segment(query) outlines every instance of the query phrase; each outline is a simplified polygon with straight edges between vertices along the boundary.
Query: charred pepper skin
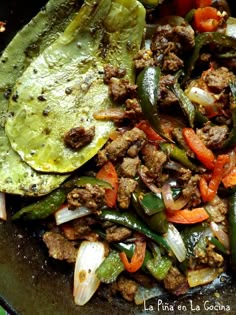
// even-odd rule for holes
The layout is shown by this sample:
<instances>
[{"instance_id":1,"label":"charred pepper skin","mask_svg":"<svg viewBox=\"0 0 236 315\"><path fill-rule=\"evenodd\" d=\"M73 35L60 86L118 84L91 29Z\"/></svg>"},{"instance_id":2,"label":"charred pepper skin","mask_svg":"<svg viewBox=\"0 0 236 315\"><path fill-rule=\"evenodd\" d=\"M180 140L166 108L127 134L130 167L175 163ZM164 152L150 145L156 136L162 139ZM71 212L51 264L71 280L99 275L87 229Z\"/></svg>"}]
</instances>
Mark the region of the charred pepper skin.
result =
<instances>
[{"instance_id":1,"label":"charred pepper skin","mask_svg":"<svg viewBox=\"0 0 236 315\"><path fill-rule=\"evenodd\" d=\"M159 67L152 66L148 66L143 69L139 74L136 82L137 86L137 93L138 97L143 113L145 117L149 122L152 128L162 137L167 140L171 141L165 134L161 126L160 118L158 110L159 86L161 71Z\"/></svg>"},{"instance_id":2,"label":"charred pepper skin","mask_svg":"<svg viewBox=\"0 0 236 315\"><path fill-rule=\"evenodd\" d=\"M147 236L147 237L151 239L161 246L168 252L170 252L170 248L166 241L162 236L157 234L150 230L146 224L145 224L138 218L133 214L129 212L121 212L123 213L113 210L102 210L100 216L99 214L98 219L105 220L118 224L128 227Z\"/></svg>"},{"instance_id":3,"label":"charred pepper skin","mask_svg":"<svg viewBox=\"0 0 236 315\"><path fill-rule=\"evenodd\" d=\"M228 220L229 224L229 229L230 247L230 253L232 269L235 271L236 271L236 238L235 240L236 234L236 192L234 192L229 198Z\"/></svg>"},{"instance_id":4,"label":"charred pepper skin","mask_svg":"<svg viewBox=\"0 0 236 315\"><path fill-rule=\"evenodd\" d=\"M38 200L38 201L23 208L14 214L12 218L14 220L22 218L25 220L35 220L44 219L51 215L65 202L67 194L65 190L62 188L58 188L48 195L42 199Z\"/></svg>"}]
</instances>

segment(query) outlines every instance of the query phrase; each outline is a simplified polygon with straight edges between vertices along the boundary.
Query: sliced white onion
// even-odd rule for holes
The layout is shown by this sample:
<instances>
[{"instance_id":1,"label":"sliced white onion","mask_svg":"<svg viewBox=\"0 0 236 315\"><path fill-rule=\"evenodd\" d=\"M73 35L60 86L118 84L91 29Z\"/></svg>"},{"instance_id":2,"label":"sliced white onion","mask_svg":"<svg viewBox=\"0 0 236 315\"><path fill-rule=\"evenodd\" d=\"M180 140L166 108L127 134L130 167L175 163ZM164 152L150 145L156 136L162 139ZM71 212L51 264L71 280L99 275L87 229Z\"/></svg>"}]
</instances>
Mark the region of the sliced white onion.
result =
<instances>
[{"instance_id":1,"label":"sliced white onion","mask_svg":"<svg viewBox=\"0 0 236 315\"><path fill-rule=\"evenodd\" d=\"M7 219L6 204L6 198L5 193L1 192L0 193L0 219L4 220L5 222Z\"/></svg>"},{"instance_id":2,"label":"sliced white onion","mask_svg":"<svg viewBox=\"0 0 236 315\"><path fill-rule=\"evenodd\" d=\"M224 231L222 226L219 225L212 221L210 224L211 229L214 235L225 248L228 249L230 248L230 243L228 234Z\"/></svg>"},{"instance_id":3,"label":"sliced white onion","mask_svg":"<svg viewBox=\"0 0 236 315\"><path fill-rule=\"evenodd\" d=\"M137 290L135 294L134 300L136 305L140 305L144 303L146 301L155 297L162 296L165 294L165 290L158 284L156 284L156 285L150 288L147 288L140 285Z\"/></svg>"},{"instance_id":4,"label":"sliced white onion","mask_svg":"<svg viewBox=\"0 0 236 315\"><path fill-rule=\"evenodd\" d=\"M197 87L191 87L185 92L189 99L194 102L203 106L212 105L215 103L215 99L212 93L209 92Z\"/></svg>"},{"instance_id":5,"label":"sliced white onion","mask_svg":"<svg viewBox=\"0 0 236 315\"><path fill-rule=\"evenodd\" d=\"M182 238L179 232L172 223L169 223L168 226L168 230L164 237L165 237L166 240L169 246L178 260L179 262L183 262L186 258L186 248Z\"/></svg>"},{"instance_id":6,"label":"sliced white onion","mask_svg":"<svg viewBox=\"0 0 236 315\"><path fill-rule=\"evenodd\" d=\"M231 37L236 38L236 18L232 17L230 17L227 19L227 23L225 33L226 35Z\"/></svg>"},{"instance_id":7,"label":"sliced white onion","mask_svg":"<svg viewBox=\"0 0 236 315\"><path fill-rule=\"evenodd\" d=\"M162 188L162 195L165 206L167 211L169 210L172 211L179 210L181 209L188 203L189 199L183 196L181 196L176 200L173 199L173 196L170 184L169 183L165 183Z\"/></svg>"},{"instance_id":8,"label":"sliced white onion","mask_svg":"<svg viewBox=\"0 0 236 315\"><path fill-rule=\"evenodd\" d=\"M103 261L105 257L105 245L101 242L97 242L83 241L80 246L77 256L75 265L74 276L74 284L73 293L75 305L76 304L81 306L87 303L96 291L100 285L100 281L96 275L96 269L100 266Z\"/></svg>"},{"instance_id":9,"label":"sliced white onion","mask_svg":"<svg viewBox=\"0 0 236 315\"><path fill-rule=\"evenodd\" d=\"M72 220L86 216L92 213L93 212L89 209L85 207L79 207L73 210L68 209L68 205L65 205L57 211L55 212L54 217L55 215L56 224L59 225Z\"/></svg>"},{"instance_id":10,"label":"sliced white onion","mask_svg":"<svg viewBox=\"0 0 236 315\"><path fill-rule=\"evenodd\" d=\"M207 268L203 268L195 270L189 270L187 273L187 280L190 287L195 287L200 285L204 285L213 281L218 277L221 272L222 274L222 269L218 268L205 267Z\"/></svg>"}]
</instances>

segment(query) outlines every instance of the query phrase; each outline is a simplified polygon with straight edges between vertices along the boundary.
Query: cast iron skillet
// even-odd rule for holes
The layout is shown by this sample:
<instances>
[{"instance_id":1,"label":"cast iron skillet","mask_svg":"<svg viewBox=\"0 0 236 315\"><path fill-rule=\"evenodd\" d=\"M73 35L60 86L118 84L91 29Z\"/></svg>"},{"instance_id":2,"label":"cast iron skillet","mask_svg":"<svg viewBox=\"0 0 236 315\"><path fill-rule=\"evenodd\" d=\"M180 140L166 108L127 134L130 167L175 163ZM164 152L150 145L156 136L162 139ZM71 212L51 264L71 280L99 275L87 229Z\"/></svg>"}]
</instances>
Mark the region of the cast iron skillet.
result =
<instances>
[{"instance_id":1,"label":"cast iron skillet","mask_svg":"<svg viewBox=\"0 0 236 315\"><path fill-rule=\"evenodd\" d=\"M0 223L0 303L7 309L10 314L19 315L72 315L77 314L88 315L113 313L114 315L125 314L143 314L158 313L163 315L171 313L180 314L236 314L236 305L235 301L236 289L236 281L229 275L225 275L213 285L200 289L195 290L187 296L177 298L167 295L147 302L145 306L135 306L118 298L110 300L105 287L99 295L95 295L89 303L82 308L74 305L72 297L72 283L73 271L71 267L48 258L47 251L40 238L42 231L38 226L24 226L14 223L10 220L6 223ZM7 22L7 31L0 35L0 50L2 50L18 30L35 15L47 0L9 0L0 2L0 20ZM19 199L8 200L8 204L17 204Z\"/></svg>"}]
</instances>

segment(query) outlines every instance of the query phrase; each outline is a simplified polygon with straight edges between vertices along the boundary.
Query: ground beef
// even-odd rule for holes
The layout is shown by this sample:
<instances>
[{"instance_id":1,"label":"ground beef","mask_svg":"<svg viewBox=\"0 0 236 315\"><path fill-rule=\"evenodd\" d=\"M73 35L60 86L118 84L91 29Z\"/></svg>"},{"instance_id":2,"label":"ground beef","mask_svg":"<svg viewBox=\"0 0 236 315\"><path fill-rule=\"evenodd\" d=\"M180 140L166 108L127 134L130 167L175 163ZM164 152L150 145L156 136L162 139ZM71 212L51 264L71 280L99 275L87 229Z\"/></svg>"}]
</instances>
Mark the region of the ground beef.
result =
<instances>
[{"instance_id":1,"label":"ground beef","mask_svg":"<svg viewBox=\"0 0 236 315\"><path fill-rule=\"evenodd\" d=\"M95 133L95 128L94 126L90 128L86 129L82 126L74 128L73 128L67 132L64 136L64 142L66 145L67 146L73 149L77 150L82 147L88 144L93 140Z\"/></svg>"},{"instance_id":2,"label":"ground beef","mask_svg":"<svg viewBox=\"0 0 236 315\"><path fill-rule=\"evenodd\" d=\"M43 240L48 248L49 252L49 255L55 259L61 260L65 260L70 263L74 263L76 259L77 254L77 250L75 247L73 242L67 240L65 237L58 233L52 232L46 232L43 236Z\"/></svg>"},{"instance_id":3,"label":"ground beef","mask_svg":"<svg viewBox=\"0 0 236 315\"><path fill-rule=\"evenodd\" d=\"M192 176L188 182L186 182L182 191L182 195L187 199L189 199L189 201L187 205L189 208L198 206L201 202L201 195L198 187L199 185L200 176L197 174L193 176Z\"/></svg>"},{"instance_id":4,"label":"ground beef","mask_svg":"<svg viewBox=\"0 0 236 315\"><path fill-rule=\"evenodd\" d=\"M138 121L142 120L144 116L140 105L137 99L135 98L133 99L127 99L125 102L126 108L124 118L128 119L135 122L134 123L134 124Z\"/></svg>"},{"instance_id":5,"label":"ground beef","mask_svg":"<svg viewBox=\"0 0 236 315\"><path fill-rule=\"evenodd\" d=\"M119 169L121 176L126 177L132 178L135 177L136 174L140 165L141 161L140 161L139 157L132 158L126 157L128 158L124 158L122 164L120 165L120 169Z\"/></svg>"},{"instance_id":6,"label":"ground beef","mask_svg":"<svg viewBox=\"0 0 236 315\"><path fill-rule=\"evenodd\" d=\"M227 224L225 223L226 219L226 215L228 211L228 209L227 202L223 199L222 199L217 196L215 196L215 197L212 201L208 202L206 206L205 207L211 218L211 220L217 223L220 223Z\"/></svg>"},{"instance_id":7,"label":"ground beef","mask_svg":"<svg viewBox=\"0 0 236 315\"><path fill-rule=\"evenodd\" d=\"M146 137L145 133L141 130L135 127L136 128L130 129L132 130L127 131L122 135L108 144L105 148L104 150L100 150L98 153L98 165L101 165L101 163L107 161L105 160L110 160L114 162L121 158L125 157L127 154L131 157L135 157L142 148L145 142L146 138Z\"/></svg>"},{"instance_id":8,"label":"ground beef","mask_svg":"<svg viewBox=\"0 0 236 315\"><path fill-rule=\"evenodd\" d=\"M218 149L222 148L222 146L228 135L228 127L225 125L219 126L215 125L211 125L210 121L209 123L206 123L203 128L197 130L197 134L205 144L207 147L214 150L214 149Z\"/></svg>"},{"instance_id":9,"label":"ground beef","mask_svg":"<svg viewBox=\"0 0 236 315\"><path fill-rule=\"evenodd\" d=\"M118 67L116 67L112 65L108 64L109 65L105 65L104 70L104 82L108 84L109 83L111 78L113 77L120 78L124 77L126 74L126 70Z\"/></svg>"},{"instance_id":10,"label":"ground beef","mask_svg":"<svg viewBox=\"0 0 236 315\"><path fill-rule=\"evenodd\" d=\"M95 240L99 237L97 235L93 235L96 233L92 233L92 230L90 226L96 223L96 220L89 216L88 216L73 220L70 222L63 225L63 233L69 240L86 239L92 240L91 239Z\"/></svg>"},{"instance_id":11,"label":"ground beef","mask_svg":"<svg viewBox=\"0 0 236 315\"><path fill-rule=\"evenodd\" d=\"M138 288L138 286L136 282L132 280L128 279L123 276L121 276L116 283L113 284L113 291L120 292L123 298L128 301L131 302L134 300L135 294Z\"/></svg>"},{"instance_id":12,"label":"ground beef","mask_svg":"<svg viewBox=\"0 0 236 315\"><path fill-rule=\"evenodd\" d=\"M157 178L160 174L162 167L167 160L167 157L165 153L161 151L158 150L155 145L150 144L146 144L142 150L144 163L147 168L148 168L147 175L152 178Z\"/></svg>"},{"instance_id":13,"label":"ground beef","mask_svg":"<svg viewBox=\"0 0 236 315\"><path fill-rule=\"evenodd\" d=\"M109 243L112 242L116 242L125 240L132 235L132 231L125 227L120 226L118 227L115 225L112 226L106 229L106 239Z\"/></svg>"},{"instance_id":14,"label":"ground beef","mask_svg":"<svg viewBox=\"0 0 236 315\"><path fill-rule=\"evenodd\" d=\"M213 93L218 93L222 92L222 90L228 87L230 82L235 80L235 75L225 67L221 67L217 69L209 69L211 70L205 72L204 79L204 80L210 89Z\"/></svg>"},{"instance_id":15,"label":"ground beef","mask_svg":"<svg viewBox=\"0 0 236 315\"><path fill-rule=\"evenodd\" d=\"M187 292L188 288L187 280L185 276L175 267L171 267L167 275L164 280L164 286L167 290L173 294L177 295L184 294Z\"/></svg>"},{"instance_id":16,"label":"ground beef","mask_svg":"<svg viewBox=\"0 0 236 315\"><path fill-rule=\"evenodd\" d=\"M163 61L162 70L165 72L170 72L174 73L180 69L184 66L184 63L182 59L172 52L169 52L169 53L165 55L165 57Z\"/></svg>"},{"instance_id":17,"label":"ground beef","mask_svg":"<svg viewBox=\"0 0 236 315\"><path fill-rule=\"evenodd\" d=\"M183 21L182 25L174 26L169 25L169 24L157 26L155 33L152 39L151 45L151 49L154 53L157 63L161 64L163 72L175 72L181 68L182 68L184 63L182 59L184 52L188 51L193 48L195 43L194 38L194 32L192 28Z\"/></svg>"},{"instance_id":18,"label":"ground beef","mask_svg":"<svg viewBox=\"0 0 236 315\"><path fill-rule=\"evenodd\" d=\"M84 206L92 210L92 211L96 211L103 203L104 199L105 190L101 187L97 185L86 184L84 188L74 188L67 196L67 200L69 205L72 209L76 207Z\"/></svg>"},{"instance_id":19,"label":"ground beef","mask_svg":"<svg viewBox=\"0 0 236 315\"><path fill-rule=\"evenodd\" d=\"M142 69L149 66L153 66L154 64L153 54L151 50L143 49L141 50L139 50L137 54L134 58L134 61L136 69Z\"/></svg>"},{"instance_id":20,"label":"ground beef","mask_svg":"<svg viewBox=\"0 0 236 315\"><path fill-rule=\"evenodd\" d=\"M125 79L119 79L112 77L109 82L109 91L110 95L114 101L123 101L128 98L135 98L136 96L136 92L137 86L133 84L129 83L129 81Z\"/></svg>"},{"instance_id":21,"label":"ground beef","mask_svg":"<svg viewBox=\"0 0 236 315\"><path fill-rule=\"evenodd\" d=\"M137 183L134 179L121 177L119 180L118 192L117 201L119 205L119 207L123 209L127 209L128 208L130 203L131 195L134 191L137 185Z\"/></svg>"},{"instance_id":22,"label":"ground beef","mask_svg":"<svg viewBox=\"0 0 236 315\"><path fill-rule=\"evenodd\" d=\"M209 243L206 248L205 250L198 248L194 251L195 257L196 257L199 264L206 264L210 266L211 267L216 267L218 268L223 266L224 260L223 256L215 251L215 247L213 244Z\"/></svg>"}]
</instances>

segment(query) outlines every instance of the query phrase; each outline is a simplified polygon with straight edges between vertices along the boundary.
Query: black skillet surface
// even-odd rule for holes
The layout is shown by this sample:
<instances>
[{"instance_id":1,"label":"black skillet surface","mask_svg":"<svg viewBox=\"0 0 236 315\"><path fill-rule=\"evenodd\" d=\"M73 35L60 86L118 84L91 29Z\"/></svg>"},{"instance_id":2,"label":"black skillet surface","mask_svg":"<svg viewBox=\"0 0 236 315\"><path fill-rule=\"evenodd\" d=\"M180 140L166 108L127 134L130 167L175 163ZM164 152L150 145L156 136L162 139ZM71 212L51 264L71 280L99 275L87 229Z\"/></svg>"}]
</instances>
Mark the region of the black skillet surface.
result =
<instances>
[{"instance_id":1,"label":"black skillet surface","mask_svg":"<svg viewBox=\"0 0 236 315\"><path fill-rule=\"evenodd\" d=\"M157 299L146 302L146 305L137 306L123 301L118 298L110 301L104 288L101 296L96 296L85 306L81 308L73 304L72 293L72 283L73 271L71 267L54 261L48 257L47 252L39 237L40 232L37 226L30 227L14 224L10 220L6 223L0 223L0 303L8 310L10 314L27 315L69 315L80 314L85 315L103 314L105 315L111 313L115 315L124 314L134 314L138 315L151 314L196 314L236 314L236 282L230 276L226 275L214 285L200 290L196 290L187 296L176 298L168 296L163 296ZM46 0L8 0L7 2L0 0L0 21L7 21L7 28L6 32L0 35L0 49L1 51L19 29L35 15L46 2ZM17 204L17 199L13 201Z\"/></svg>"}]
</instances>

